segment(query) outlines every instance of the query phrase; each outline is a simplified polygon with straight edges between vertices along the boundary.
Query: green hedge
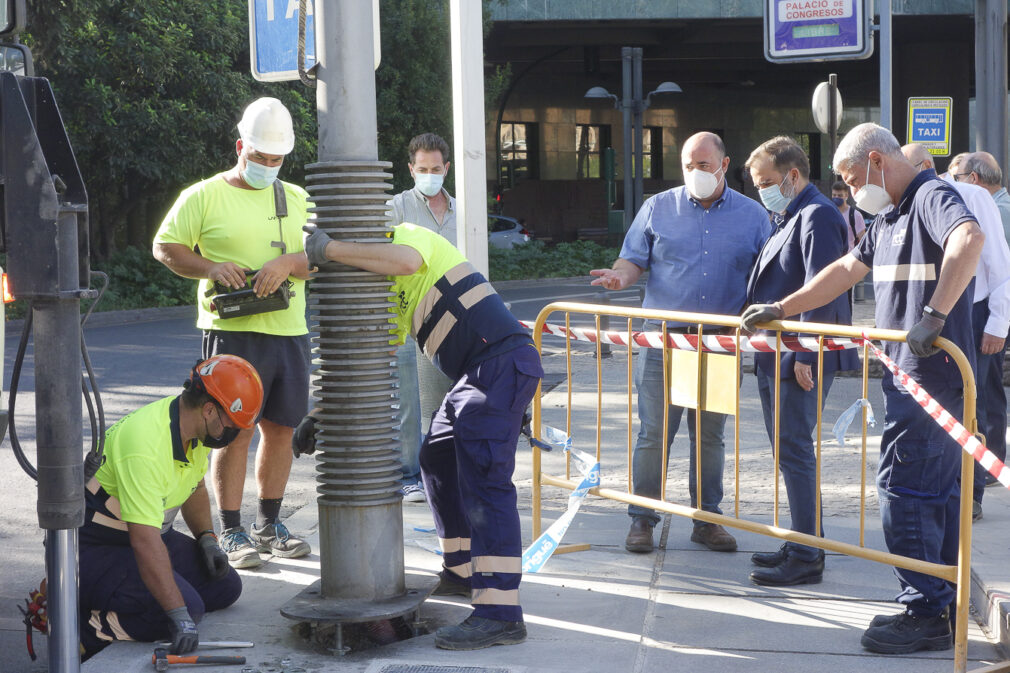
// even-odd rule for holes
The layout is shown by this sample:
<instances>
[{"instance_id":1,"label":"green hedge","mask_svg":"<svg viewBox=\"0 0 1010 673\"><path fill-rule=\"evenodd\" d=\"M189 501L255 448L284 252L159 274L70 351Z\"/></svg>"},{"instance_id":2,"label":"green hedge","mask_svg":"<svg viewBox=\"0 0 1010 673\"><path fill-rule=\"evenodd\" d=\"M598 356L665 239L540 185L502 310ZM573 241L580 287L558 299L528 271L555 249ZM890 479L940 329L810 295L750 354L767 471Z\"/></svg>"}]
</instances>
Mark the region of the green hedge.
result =
<instances>
[{"instance_id":1,"label":"green hedge","mask_svg":"<svg viewBox=\"0 0 1010 673\"><path fill-rule=\"evenodd\" d=\"M194 303L196 281L179 277L155 260L148 249L128 248L123 251L115 253L103 262L93 262L92 269L106 272L110 279L109 286L95 311L104 311L185 305ZM508 250L493 248L489 250L490 278L494 281L581 276L596 268L609 268L617 257L620 250L605 247L591 241L579 241L548 246L538 241L531 242ZM7 319L23 318L25 313L25 301L18 300L7 306ZM86 301L82 303L82 310L86 310L91 303Z\"/></svg>"}]
</instances>

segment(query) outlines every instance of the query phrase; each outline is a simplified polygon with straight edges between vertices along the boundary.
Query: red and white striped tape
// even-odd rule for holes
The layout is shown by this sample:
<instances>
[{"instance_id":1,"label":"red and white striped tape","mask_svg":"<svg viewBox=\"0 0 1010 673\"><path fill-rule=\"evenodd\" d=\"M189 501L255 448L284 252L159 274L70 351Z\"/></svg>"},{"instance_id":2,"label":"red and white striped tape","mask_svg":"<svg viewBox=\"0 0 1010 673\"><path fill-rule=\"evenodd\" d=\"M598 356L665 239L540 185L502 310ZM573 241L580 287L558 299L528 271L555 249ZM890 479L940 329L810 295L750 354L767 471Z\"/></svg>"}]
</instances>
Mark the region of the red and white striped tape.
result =
<instances>
[{"instance_id":1,"label":"red and white striped tape","mask_svg":"<svg viewBox=\"0 0 1010 673\"><path fill-rule=\"evenodd\" d=\"M1010 469L957 420L929 395L920 385L868 339L824 338L824 350L838 350L860 347L866 343L871 351L894 375L896 379L940 426L969 454L1004 486L1010 489ZM541 332L574 340L606 343L622 346L627 345L627 333L602 331L598 334L594 328L569 327L545 323ZM771 335L757 335L749 337L740 335L740 352L776 352L776 337ZM732 335L710 335L702 337L702 352L736 353L736 337ZM817 352L818 337L782 336L782 351ZM691 334L667 333L667 341L670 348L697 351L699 336ZM651 348L662 348L662 333L632 331L631 336L633 345ZM525 327L532 330L536 324L526 321L518 321Z\"/></svg>"},{"instance_id":2,"label":"red and white striped tape","mask_svg":"<svg viewBox=\"0 0 1010 673\"><path fill-rule=\"evenodd\" d=\"M896 380L903 386L934 420L939 425L969 454L1004 486L1010 489L1010 470L964 426L928 394L921 386L882 351L867 339L868 346L874 354L894 375Z\"/></svg>"},{"instance_id":3,"label":"red and white striped tape","mask_svg":"<svg viewBox=\"0 0 1010 673\"><path fill-rule=\"evenodd\" d=\"M544 323L542 333L595 343L599 337L600 342L621 346L628 346L628 332L602 331L598 334L594 328L569 327ZM732 335L715 334L702 336L702 352L727 353L736 353L736 337ZM772 335L756 335L748 337L741 334L740 341L740 352L776 352L776 337ZM787 335L782 337L782 351L807 352L816 352L818 348L818 337L800 337ZM694 334L667 333L668 347L681 350L696 351L698 346L698 336ZM632 345L650 348L662 348L662 333L633 331L631 335ZM837 338L824 338L824 350L833 351L861 347L861 340ZM536 324L526 321L518 321L525 327L532 330Z\"/></svg>"}]
</instances>

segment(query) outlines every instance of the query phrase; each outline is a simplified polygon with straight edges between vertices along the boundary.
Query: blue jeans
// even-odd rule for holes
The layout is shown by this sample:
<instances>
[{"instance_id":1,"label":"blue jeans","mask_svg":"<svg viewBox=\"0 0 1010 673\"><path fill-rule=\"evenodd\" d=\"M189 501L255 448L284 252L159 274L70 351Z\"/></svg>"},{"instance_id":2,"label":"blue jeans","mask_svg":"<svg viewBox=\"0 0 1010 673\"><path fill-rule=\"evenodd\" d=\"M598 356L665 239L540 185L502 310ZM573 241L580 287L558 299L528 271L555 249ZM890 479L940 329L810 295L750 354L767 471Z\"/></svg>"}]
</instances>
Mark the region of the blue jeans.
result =
<instances>
[{"instance_id":1,"label":"blue jeans","mask_svg":"<svg viewBox=\"0 0 1010 673\"><path fill-rule=\"evenodd\" d=\"M663 350L650 348L642 351L636 371L636 382L640 428L633 453L632 478L634 494L659 499L661 487L661 476L667 467L662 464L663 412L664 401L663 380ZM698 505L697 488L696 411L688 410L688 428L690 441L689 492L692 505L709 512L721 513L719 506L723 496L724 443L723 438L727 415L701 411L701 501ZM667 410L668 420L668 441L672 445L679 428L684 407L670 405ZM655 511L631 504L628 509L629 517L644 517L654 526L660 519ZM695 526L702 526L703 522L695 521Z\"/></svg>"},{"instance_id":2,"label":"blue jeans","mask_svg":"<svg viewBox=\"0 0 1010 673\"><path fill-rule=\"evenodd\" d=\"M817 412L817 389L816 372L814 372L814 389L809 392L802 389L794 379L782 379L780 386L780 413L779 462L788 497L792 530L817 536L816 505L819 496L816 489L816 457L812 438L816 428ZM759 368L757 372L758 387L769 441L774 445L774 378ZM822 552L813 547L787 542L785 547L803 561L815 561ZM835 373L830 371L823 379L822 405L830 389Z\"/></svg>"},{"instance_id":3,"label":"blue jeans","mask_svg":"<svg viewBox=\"0 0 1010 673\"><path fill-rule=\"evenodd\" d=\"M422 439L421 426L421 409L418 379L416 349L415 340L408 336L404 344L400 345L396 350L399 379L399 409L402 474L401 484L414 484L420 481L419 453Z\"/></svg>"},{"instance_id":4,"label":"blue jeans","mask_svg":"<svg viewBox=\"0 0 1010 673\"><path fill-rule=\"evenodd\" d=\"M1003 383L1004 357L1005 348L996 354L983 354L980 349L982 334L990 313L986 301L975 302L973 309L973 323L976 348L976 382L977 390L976 410L979 432L985 435L987 447L1001 460L1006 460L1007 398ZM975 463L973 499L980 504L983 497L987 471Z\"/></svg>"},{"instance_id":5,"label":"blue jeans","mask_svg":"<svg viewBox=\"0 0 1010 673\"><path fill-rule=\"evenodd\" d=\"M882 524L888 550L893 553L929 562L952 565L957 562L959 492L958 483L961 449L925 412L908 393L895 387L892 377L886 375L882 382L885 401L885 420L877 478ZM955 598L954 586L944 580L931 576L896 568L895 572L902 590L895 599L918 617L938 616ZM928 391L943 407L957 417L963 410L963 390L933 386Z\"/></svg>"}]
</instances>

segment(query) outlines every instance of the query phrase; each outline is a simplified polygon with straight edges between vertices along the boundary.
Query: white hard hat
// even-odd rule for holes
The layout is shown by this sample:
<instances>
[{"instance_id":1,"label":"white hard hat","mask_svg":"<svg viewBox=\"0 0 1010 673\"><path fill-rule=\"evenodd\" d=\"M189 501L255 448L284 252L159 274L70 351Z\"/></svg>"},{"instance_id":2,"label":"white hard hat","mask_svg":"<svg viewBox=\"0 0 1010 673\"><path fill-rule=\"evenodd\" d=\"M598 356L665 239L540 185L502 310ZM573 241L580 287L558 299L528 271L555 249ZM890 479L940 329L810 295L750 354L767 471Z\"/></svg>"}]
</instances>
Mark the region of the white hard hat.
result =
<instances>
[{"instance_id":1,"label":"white hard hat","mask_svg":"<svg viewBox=\"0 0 1010 673\"><path fill-rule=\"evenodd\" d=\"M294 146L294 135L292 119L290 113L280 101L271 97L262 97L247 106L238 125L238 130L243 143L250 148L270 155L285 155L291 152Z\"/></svg>"}]
</instances>

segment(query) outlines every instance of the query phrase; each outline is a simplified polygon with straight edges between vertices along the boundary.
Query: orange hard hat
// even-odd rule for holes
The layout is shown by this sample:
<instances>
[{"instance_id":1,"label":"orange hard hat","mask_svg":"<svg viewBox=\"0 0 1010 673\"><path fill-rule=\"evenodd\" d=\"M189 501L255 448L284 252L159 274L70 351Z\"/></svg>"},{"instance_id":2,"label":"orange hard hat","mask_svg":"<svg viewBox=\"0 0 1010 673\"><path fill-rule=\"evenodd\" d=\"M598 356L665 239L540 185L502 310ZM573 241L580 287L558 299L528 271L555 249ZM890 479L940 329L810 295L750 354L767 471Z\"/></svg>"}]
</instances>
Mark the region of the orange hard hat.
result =
<instances>
[{"instance_id":1,"label":"orange hard hat","mask_svg":"<svg viewBox=\"0 0 1010 673\"><path fill-rule=\"evenodd\" d=\"M253 427L263 401L263 389L260 377L255 369L247 360L234 355L223 354L217 355L197 364L191 372L190 379L194 384L201 387L215 400L238 427L248 429Z\"/></svg>"}]
</instances>

